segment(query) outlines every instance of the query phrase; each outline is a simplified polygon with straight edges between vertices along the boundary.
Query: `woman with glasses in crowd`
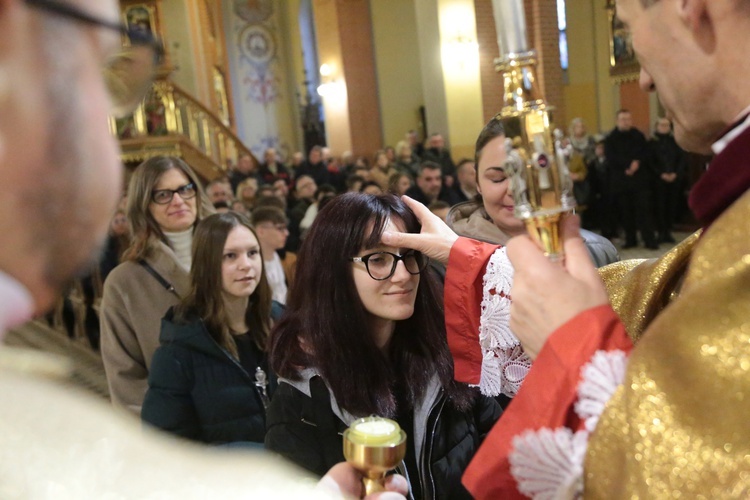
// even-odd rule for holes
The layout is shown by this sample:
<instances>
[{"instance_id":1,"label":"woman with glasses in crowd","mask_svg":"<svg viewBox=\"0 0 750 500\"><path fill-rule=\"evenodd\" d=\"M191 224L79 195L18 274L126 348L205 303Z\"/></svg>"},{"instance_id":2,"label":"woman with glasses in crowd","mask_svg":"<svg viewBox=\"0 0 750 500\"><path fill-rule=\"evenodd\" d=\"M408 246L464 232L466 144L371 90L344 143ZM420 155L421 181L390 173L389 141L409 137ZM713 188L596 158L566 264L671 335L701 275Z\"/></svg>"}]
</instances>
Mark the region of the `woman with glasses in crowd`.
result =
<instances>
[{"instance_id":1,"label":"woman with glasses in crowd","mask_svg":"<svg viewBox=\"0 0 750 500\"><path fill-rule=\"evenodd\" d=\"M276 379L269 373L266 352L272 317L279 318L281 305L276 302L272 313L272 294L264 269L260 243L248 220L241 215L230 212L209 216L198 224L193 239L189 294L179 305L169 310L162 322L160 346L154 355L149 376L149 388L143 404L142 419L157 427L185 438L213 444L263 443L265 432L265 412Z\"/></svg>"},{"instance_id":2,"label":"woman with glasses in crowd","mask_svg":"<svg viewBox=\"0 0 750 500\"><path fill-rule=\"evenodd\" d=\"M133 173L129 183L127 214L132 230L132 243L123 256L123 263L114 269L105 281L100 313L101 339L101 350L112 402L139 415L146 390L148 373L153 355L159 345L160 320L170 307L178 304L188 293L193 232L198 220L214 212L200 186L197 176L185 162L179 158L160 156L145 161Z\"/></svg>"},{"instance_id":3,"label":"woman with glasses in crowd","mask_svg":"<svg viewBox=\"0 0 750 500\"><path fill-rule=\"evenodd\" d=\"M384 231L417 233L420 227L414 215L397 196L348 193L332 199L316 218L298 256L297 275L286 313L272 333L271 368L282 377L268 413L266 447L319 475L343 458L341 433L354 419L374 414L395 419L408 435L405 469L415 498L461 498L468 495L460 484L461 474L501 411L495 400L481 396L473 389L453 382L453 366L446 339L440 285L426 259L416 252L383 246L379 241Z\"/></svg>"}]
</instances>

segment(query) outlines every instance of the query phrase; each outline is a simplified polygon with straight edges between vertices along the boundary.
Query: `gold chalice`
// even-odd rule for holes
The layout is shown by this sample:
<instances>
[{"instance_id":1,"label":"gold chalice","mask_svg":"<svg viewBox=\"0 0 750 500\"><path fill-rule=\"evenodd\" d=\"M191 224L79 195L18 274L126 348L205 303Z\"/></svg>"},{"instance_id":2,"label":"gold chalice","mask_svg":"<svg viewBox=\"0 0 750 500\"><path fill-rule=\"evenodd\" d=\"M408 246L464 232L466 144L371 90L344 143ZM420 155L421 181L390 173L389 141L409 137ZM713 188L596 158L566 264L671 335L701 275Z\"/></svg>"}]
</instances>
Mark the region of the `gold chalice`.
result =
<instances>
[{"instance_id":1,"label":"gold chalice","mask_svg":"<svg viewBox=\"0 0 750 500\"><path fill-rule=\"evenodd\" d=\"M394 420L372 416L355 420L343 434L343 450L346 461L365 476L363 482L367 495L385 490L384 485L387 472L395 468L404 459L406 448L406 434Z\"/></svg>"}]
</instances>

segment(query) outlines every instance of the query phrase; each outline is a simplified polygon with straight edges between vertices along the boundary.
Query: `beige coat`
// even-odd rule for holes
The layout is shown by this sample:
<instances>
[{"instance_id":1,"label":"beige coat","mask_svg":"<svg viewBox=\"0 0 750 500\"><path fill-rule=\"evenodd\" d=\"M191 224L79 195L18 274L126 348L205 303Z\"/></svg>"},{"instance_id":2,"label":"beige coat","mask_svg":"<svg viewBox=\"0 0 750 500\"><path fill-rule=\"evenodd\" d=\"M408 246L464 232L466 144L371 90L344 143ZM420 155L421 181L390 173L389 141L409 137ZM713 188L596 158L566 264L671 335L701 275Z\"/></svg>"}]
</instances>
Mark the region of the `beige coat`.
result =
<instances>
[{"instance_id":1,"label":"beige coat","mask_svg":"<svg viewBox=\"0 0 750 500\"><path fill-rule=\"evenodd\" d=\"M146 260L163 278L174 286L174 292L169 291L138 262L124 262L114 269L105 281L101 308L101 350L111 398L114 405L126 408L140 416L141 407L148 386L147 379L152 357L159 345L159 339L161 320L169 308L179 303L181 297L186 296L189 290L189 273L179 265L172 249L162 242L153 240L150 255Z\"/></svg>"},{"instance_id":2,"label":"beige coat","mask_svg":"<svg viewBox=\"0 0 750 500\"><path fill-rule=\"evenodd\" d=\"M455 205L450 211L447 217L447 223L458 235L497 245L506 245L510 237L501 231L492 221L480 203L472 200Z\"/></svg>"}]
</instances>

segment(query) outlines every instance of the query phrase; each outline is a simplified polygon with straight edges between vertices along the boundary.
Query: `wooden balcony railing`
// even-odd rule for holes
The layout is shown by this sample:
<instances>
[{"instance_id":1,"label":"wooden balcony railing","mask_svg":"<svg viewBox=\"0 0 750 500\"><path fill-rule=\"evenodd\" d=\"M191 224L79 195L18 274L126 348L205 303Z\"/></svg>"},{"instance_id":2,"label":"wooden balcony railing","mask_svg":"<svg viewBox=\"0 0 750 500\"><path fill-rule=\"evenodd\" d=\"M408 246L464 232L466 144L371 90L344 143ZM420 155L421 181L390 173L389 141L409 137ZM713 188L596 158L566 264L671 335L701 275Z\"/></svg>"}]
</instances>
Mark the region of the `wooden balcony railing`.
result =
<instances>
[{"instance_id":1,"label":"wooden balcony railing","mask_svg":"<svg viewBox=\"0 0 750 500\"><path fill-rule=\"evenodd\" d=\"M226 124L217 116L176 84L166 79L159 79L154 82L149 93L141 104L131 116L120 119L110 118L110 131L119 139L122 152L121 159L126 164L139 163L151 157L159 155L171 155L181 157L197 171L204 179L209 180L225 175L228 161L234 164L241 155L249 154L257 166L257 160L250 151Z\"/></svg>"}]
</instances>

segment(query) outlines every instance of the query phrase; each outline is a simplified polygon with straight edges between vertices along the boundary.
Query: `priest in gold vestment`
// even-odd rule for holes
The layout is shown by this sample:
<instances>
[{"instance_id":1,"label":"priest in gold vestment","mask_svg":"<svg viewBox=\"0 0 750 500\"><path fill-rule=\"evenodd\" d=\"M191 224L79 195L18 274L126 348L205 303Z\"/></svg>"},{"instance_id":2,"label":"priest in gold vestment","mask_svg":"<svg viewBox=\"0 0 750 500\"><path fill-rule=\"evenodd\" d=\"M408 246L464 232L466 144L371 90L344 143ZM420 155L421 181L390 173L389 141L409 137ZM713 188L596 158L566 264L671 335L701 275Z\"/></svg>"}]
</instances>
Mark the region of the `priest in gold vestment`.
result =
<instances>
[{"instance_id":1,"label":"priest in gold vestment","mask_svg":"<svg viewBox=\"0 0 750 500\"><path fill-rule=\"evenodd\" d=\"M676 140L687 150L716 156L690 195L690 207L704 228L657 261L615 264L597 274L577 234L578 218L570 217L564 224L565 265L549 262L527 236L511 239L506 250L514 268L509 325L534 362L519 392L484 443L464 476L464 483L476 498L747 498L750 494L750 437L746 416L750 415L750 86L750 63L746 49L750 41L750 3L745 0L617 0L617 12L630 29L641 66L640 85L645 91L656 91L668 117L674 122ZM384 234L384 243L414 248L449 264L446 279L446 313L449 325L468 325L448 333L476 343L482 275L495 247L455 237L424 211L412 204L422 219L424 233L414 238ZM454 353L457 374L465 372L461 365L478 359L470 347Z\"/></svg>"}]
</instances>

